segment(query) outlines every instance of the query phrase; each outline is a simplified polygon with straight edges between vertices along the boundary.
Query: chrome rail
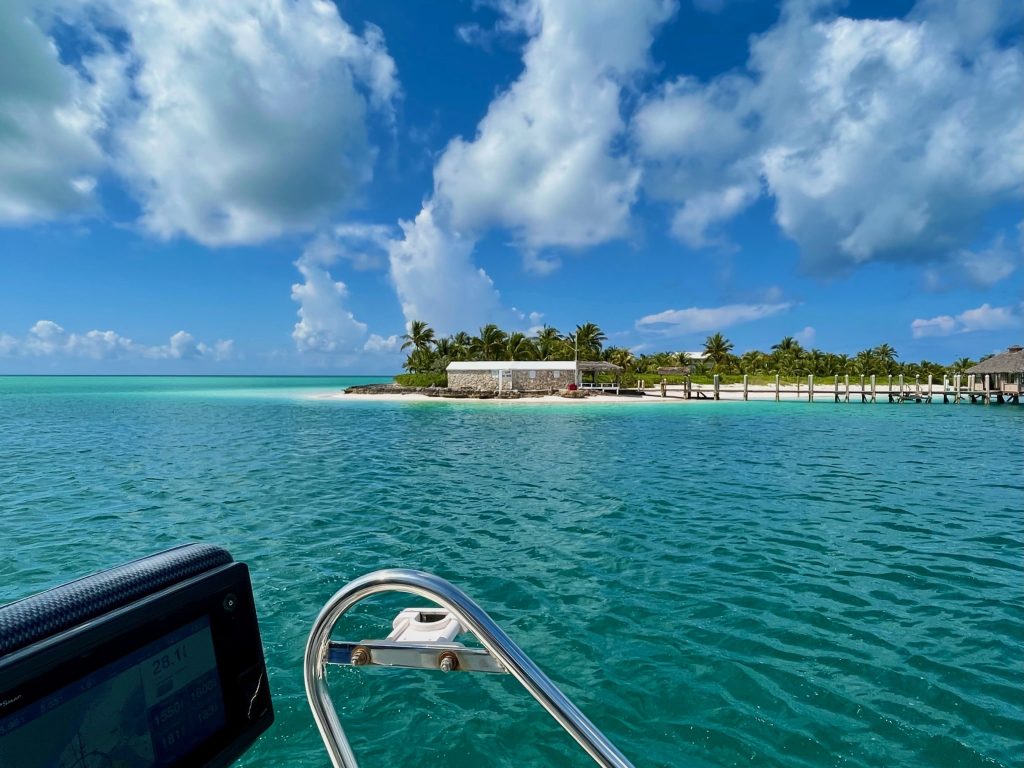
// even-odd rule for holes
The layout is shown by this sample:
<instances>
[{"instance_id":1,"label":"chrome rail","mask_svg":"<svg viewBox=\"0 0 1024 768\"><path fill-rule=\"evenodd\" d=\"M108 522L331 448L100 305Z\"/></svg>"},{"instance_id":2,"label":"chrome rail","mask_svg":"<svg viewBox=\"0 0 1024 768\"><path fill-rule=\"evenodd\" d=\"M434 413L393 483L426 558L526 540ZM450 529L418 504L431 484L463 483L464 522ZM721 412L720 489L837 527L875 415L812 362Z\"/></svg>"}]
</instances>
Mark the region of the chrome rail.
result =
<instances>
[{"instance_id":1,"label":"chrome rail","mask_svg":"<svg viewBox=\"0 0 1024 768\"><path fill-rule=\"evenodd\" d=\"M386 592L402 592L432 600L455 616L462 626L474 635L496 662L515 678L597 763L605 768L633 768L629 761L586 717L484 611L481 607L458 588L441 578L424 572L406 569L386 569L367 574L354 580L337 592L325 605L316 620L307 642L304 661L305 693L334 768L357 768L357 762L345 735L330 697L326 679L326 668L331 662L332 645L336 651L356 644L331 643L330 635L339 619L352 607L371 595Z\"/></svg>"}]
</instances>

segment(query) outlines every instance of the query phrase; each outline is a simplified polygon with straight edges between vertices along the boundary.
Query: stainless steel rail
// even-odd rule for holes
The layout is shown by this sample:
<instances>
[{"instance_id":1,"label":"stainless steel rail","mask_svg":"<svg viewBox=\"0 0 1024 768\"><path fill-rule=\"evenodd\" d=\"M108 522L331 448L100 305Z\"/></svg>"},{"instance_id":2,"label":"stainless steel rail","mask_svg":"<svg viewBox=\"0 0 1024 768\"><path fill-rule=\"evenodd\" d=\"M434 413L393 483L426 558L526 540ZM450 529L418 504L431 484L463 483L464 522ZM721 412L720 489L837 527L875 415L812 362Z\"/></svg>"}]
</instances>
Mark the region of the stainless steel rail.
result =
<instances>
[{"instance_id":1,"label":"stainless steel rail","mask_svg":"<svg viewBox=\"0 0 1024 768\"><path fill-rule=\"evenodd\" d=\"M441 578L424 572L406 569L386 569L367 574L354 580L337 592L326 604L315 621L306 646L304 665L305 690L313 715L335 768L357 768L357 762L345 735L330 697L325 674L329 661L330 635L339 619L352 607L369 596L384 592L408 593L431 600L452 613L467 630L474 634L483 646L548 712L583 748L598 764L607 768L633 768L627 758L610 742L476 603L458 588Z\"/></svg>"}]
</instances>

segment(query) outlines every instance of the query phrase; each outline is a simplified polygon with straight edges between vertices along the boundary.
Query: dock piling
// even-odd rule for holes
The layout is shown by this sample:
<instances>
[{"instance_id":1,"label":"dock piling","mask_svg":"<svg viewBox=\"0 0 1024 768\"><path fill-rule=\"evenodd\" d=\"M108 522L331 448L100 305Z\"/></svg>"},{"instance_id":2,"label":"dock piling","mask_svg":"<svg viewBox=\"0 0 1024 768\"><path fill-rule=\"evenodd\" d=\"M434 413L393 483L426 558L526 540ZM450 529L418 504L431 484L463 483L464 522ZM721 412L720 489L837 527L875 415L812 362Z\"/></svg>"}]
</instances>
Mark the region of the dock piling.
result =
<instances>
[{"instance_id":1,"label":"dock piling","mask_svg":"<svg viewBox=\"0 0 1024 768\"><path fill-rule=\"evenodd\" d=\"M780 401L780 375L776 374L775 379L775 400L776 402Z\"/></svg>"},{"instance_id":2,"label":"dock piling","mask_svg":"<svg viewBox=\"0 0 1024 768\"><path fill-rule=\"evenodd\" d=\"M720 397L720 375L715 373L713 379L714 395L714 399L719 401Z\"/></svg>"},{"instance_id":3,"label":"dock piling","mask_svg":"<svg viewBox=\"0 0 1024 768\"><path fill-rule=\"evenodd\" d=\"M813 402L814 396L814 375L809 373L808 378L808 402Z\"/></svg>"},{"instance_id":4,"label":"dock piling","mask_svg":"<svg viewBox=\"0 0 1024 768\"><path fill-rule=\"evenodd\" d=\"M748 400L748 375L744 373L743 378L743 400L746 401Z\"/></svg>"}]
</instances>

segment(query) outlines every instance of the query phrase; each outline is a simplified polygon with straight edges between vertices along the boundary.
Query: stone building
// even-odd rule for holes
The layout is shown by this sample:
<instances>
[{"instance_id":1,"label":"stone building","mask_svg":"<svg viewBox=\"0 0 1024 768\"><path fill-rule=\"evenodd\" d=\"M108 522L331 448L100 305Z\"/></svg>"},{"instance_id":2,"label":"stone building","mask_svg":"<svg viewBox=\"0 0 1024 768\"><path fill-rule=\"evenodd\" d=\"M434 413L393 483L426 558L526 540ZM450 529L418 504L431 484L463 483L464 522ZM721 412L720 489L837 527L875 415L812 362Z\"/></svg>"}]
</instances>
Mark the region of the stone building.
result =
<instances>
[{"instance_id":1,"label":"stone building","mask_svg":"<svg viewBox=\"0 0 1024 768\"><path fill-rule=\"evenodd\" d=\"M449 389L464 389L485 392L534 391L552 392L566 389L569 384L578 384L577 365L574 361L457 361L449 364L447 368Z\"/></svg>"}]
</instances>

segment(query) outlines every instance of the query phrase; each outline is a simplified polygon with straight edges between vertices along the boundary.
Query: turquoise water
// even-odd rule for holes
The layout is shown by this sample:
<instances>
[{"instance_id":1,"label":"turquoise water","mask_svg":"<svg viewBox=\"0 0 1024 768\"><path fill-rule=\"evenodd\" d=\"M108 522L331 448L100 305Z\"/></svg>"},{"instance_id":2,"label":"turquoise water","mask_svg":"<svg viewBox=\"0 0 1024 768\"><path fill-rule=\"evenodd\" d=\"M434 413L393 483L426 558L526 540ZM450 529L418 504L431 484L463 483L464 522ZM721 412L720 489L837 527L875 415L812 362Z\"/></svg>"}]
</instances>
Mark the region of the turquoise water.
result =
<instances>
[{"instance_id":1,"label":"turquoise water","mask_svg":"<svg viewBox=\"0 0 1024 768\"><path fill-rule=\"evenodd\" d=\"M338 402L307 397L352 383L353 379L0 378L0 603L186 539L220 543L251 566L278 719L241 766L327 766L302 690L300 659L310 625L322 603L347 580L381 566L409 566L438 572L471 593L638 766L1020 766L1024 757L1024 482L1024 408L1005 406L718 403L587 407L481 403ZM343 722L364 765L589 765L581 753L508 677L340 669L331 676ZM360 607L338 634L352 640L380 634L404 599Z\"/></svg>"}]
</instances>

